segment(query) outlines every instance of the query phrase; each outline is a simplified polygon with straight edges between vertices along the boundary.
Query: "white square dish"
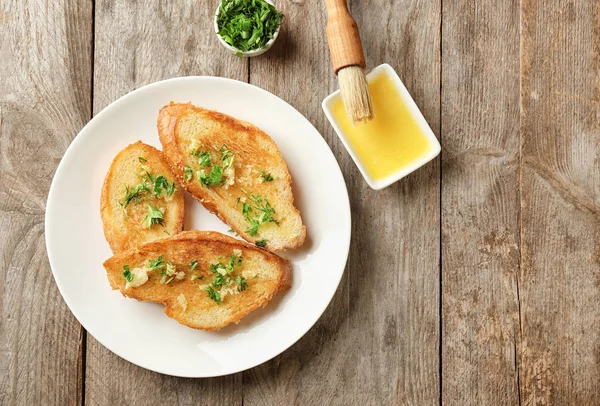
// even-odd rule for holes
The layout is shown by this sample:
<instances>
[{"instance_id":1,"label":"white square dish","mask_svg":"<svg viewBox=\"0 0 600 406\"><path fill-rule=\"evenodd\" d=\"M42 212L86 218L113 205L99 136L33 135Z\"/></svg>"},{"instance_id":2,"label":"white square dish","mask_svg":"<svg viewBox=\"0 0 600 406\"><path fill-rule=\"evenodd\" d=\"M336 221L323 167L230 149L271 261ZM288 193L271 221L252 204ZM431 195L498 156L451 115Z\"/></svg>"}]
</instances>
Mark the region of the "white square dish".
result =
<instances>
[{"instance_id":1,"label":"white square dish","mask_svg":"<svg viewBox=\"0 0 600 406\"><path fill-rule=\"evenodd\" d=\"M369 83L379 76L386 74L391 78L402 101L416 122L421 132L426 138L431 147L427 153L417 158L409 164L402 167L393 173L381 179L375 179L366 169L364 164L349 141L347 135L342 131L342 127L333 113L333 106L337 103L340 98L340 92L339 90L326 97L322 103L322 107L329 121L368 184L373 190L380 190L392 184L421 167L435 158L441 152L441 147L435 135L408 91L398 75L392 67L388 64L381 64L369 72L366 76Z\"/></svg>"}]
</instances>

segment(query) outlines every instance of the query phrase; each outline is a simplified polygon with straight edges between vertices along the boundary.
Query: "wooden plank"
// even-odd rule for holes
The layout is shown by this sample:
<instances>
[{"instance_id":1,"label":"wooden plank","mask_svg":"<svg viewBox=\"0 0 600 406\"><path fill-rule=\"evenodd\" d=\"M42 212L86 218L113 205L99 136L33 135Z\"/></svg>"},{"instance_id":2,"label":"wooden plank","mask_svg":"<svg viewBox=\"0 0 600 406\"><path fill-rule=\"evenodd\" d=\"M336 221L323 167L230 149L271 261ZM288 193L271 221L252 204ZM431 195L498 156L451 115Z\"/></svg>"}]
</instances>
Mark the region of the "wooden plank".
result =
<instances>
[{"instance_id":1,"label":"wooden plank","mask_svg":"<svg viewBox=\"0 0 600 406\"><path fill-rule=\"evenodd\" d=\"M353 217L353 237L346 274L332 303L319 321L302 340L277 358L244 374L244 405L329 404L439 404L439 164L435 162L388 189L376 192L369 188L327 122L320 106L321 100L337 87L330 65L325 36L325 12L321 2L278 2L286 16L280 39L265 57L252 59L250 66L250 81L282 97L307 117L324 136L336 156L346 178ZM372 67L386 61L397 69L435 131L439 130L440 20L440 2L404 2L400 6L387 0L365 2L353 1L351 8L361 30L368 65Z\"/></svg>"},{"instance_id":2,"label":"wooden plank","mask_svg":"<svg viewBox=\"0 0 600 406\"><path fill-rule=\"evenodd\" d=\"M600 232L598 187L600 180L600 3L596 1L548 1L524 0L522 4L522 181L522 270L520 278L523 347L521 357L521 388L523 405L549 404L600 405Z\"/></svg>"},{"instance_id":3,"label":"wooden plank","mask_svg":"<svg viewBox=\"0 0 600 406\"><path fill-rule=\"evenodd\" d=\"M0 4L0 279L2 288L0 292L0 405L76 404L81 402L81 328L61 298L52 276L45 251L44 232L45 202L54 171L70 142L90 115L92 1L58 0L54 2L9 0Z\"/></svg>"},{"instance_id":4,"label":"wooden plank","mask_svg":"<svg viewBox=\"0 0 600 406\"><path fill-rule=\"evenodd\" d=\"M212 30L212 8L191 0L139 2L126 2L115 0L98 0L96 4L94 80L94 113L127 92L148 83L171 77L187 75L216 75L247 81L247 62L227 54L218 42ZM220 378L197 380L173 378L148 371L130 364L108 351L88 335L86 388L86 404L93 405L129 404L134 405L161 404L182 404L231 405L242 403L242 374Z\"/></svg>"},{"instance_id":5,"label":"wooden plank","mask_svg":"<svg viewBox=\"0 0 600 406\"><path fill-rule=\"evenodd\" d=\"M519 0L458 0L443 2L442 63L442 138L443 142L442 183L442 404L480 405L519 404L517 361L517 349L519 344L517 275L519 264Z\"/></svg>"}]
</instances>

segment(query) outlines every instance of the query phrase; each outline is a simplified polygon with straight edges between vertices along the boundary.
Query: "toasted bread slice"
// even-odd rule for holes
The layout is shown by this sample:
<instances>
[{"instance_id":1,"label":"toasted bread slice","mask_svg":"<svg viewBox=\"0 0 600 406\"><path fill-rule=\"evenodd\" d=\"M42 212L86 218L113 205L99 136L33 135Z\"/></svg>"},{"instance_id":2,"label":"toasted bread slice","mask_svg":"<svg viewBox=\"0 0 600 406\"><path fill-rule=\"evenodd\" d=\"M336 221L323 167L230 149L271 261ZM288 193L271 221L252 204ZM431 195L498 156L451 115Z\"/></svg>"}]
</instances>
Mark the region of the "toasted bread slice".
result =
<instances>
[{"instance_id":1,"label":"toasted bread slice","mask_svg":"<svg viewBox=\"0 0 600 406\"><path fill-rule=\"evenodd\" d=\"M123 295L143 301L162 303L168 316L189 327L206 330L218 330L232 323L237 323L245 316L260 306L264 307L277 292L288 289L291 285L291 270L289 262L273 254L255 247L250 244L216 232L186 231L173 237L144 244L133 250L116 255L104 262L111 288L120 290Z\"/></svg>"},{"instance_id":2,"label":"toasted bread slice","mask_svg":"<svg viewBox=\"0 0 600 406\"><path fill-rule=\"evenodd\" d=\"M161 109L158 118L158 130L164 153L171 165L179 182L210 211L216 214L246 240L273 251L289 249L299 247L304 242L306 231L299 212L294 205L291 184L291 178L286 165L276 145L268 135L253 125L221 113L186 104L171 103Z\"/></svg>"},{"instance_id":3,"label":"toasted bread slice","mask_svg":"<svg viewBox=\"0 0 600 406\"><path fill-rule=\"evenodd\" d=\"M119 152L113 161L104 181L101 196L101 213L105 236L112 250L116 253L131 249L142 243L175 235L183 229L184 205L183 189L174 183L175 177L162 153L155 148L138 141Z\"/></svg>"}]
</instances>

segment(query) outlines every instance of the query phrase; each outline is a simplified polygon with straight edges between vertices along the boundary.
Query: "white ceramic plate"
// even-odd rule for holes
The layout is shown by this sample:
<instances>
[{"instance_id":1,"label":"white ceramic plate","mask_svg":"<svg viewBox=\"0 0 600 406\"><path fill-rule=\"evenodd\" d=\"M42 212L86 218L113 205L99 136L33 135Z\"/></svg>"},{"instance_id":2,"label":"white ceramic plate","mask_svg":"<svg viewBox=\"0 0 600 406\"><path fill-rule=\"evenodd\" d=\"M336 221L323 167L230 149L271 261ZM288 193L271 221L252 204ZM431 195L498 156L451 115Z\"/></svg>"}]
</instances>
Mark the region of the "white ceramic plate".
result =
<instances>
[{"instance_id":1,"label":"white ceramic plate","mask_svg":"<svg viewBox=\"0 0 600 406\"><path fill-rule=\"evenodd\" d=\"M184 77L154 83L123 96L102 111L84 127L67 150L56 172L49 194L46 213L46 244L51 267L58 287L66 303L84 328L106 347L123 358L142 367L165 374L186 377L209 377L235 373L263 363L284 351L302 337L320 317L334 295L344 270L350 242L350 212L347 191L340 169L332 153L316 129L295 109L274 95L246 83L215 77ZM204 332L185 327L163 314L163 306L124 298L119 292L110 289L102 263L112 255L103 235L99 203L102 183L112 160L121 149L138 140L160 148L156 127L158 109L172 100L187 102L226 113L255 124L274 139L287 163L294 182L294 197L307 228L307 240L300 249L282 255L293 262L293 284L291 290L278 295L266 308L257 310L236 325L231 325L218 332ZM225 233L230 228L186 195L185 229L215 230Z\"/></svg>"}]
</instances>

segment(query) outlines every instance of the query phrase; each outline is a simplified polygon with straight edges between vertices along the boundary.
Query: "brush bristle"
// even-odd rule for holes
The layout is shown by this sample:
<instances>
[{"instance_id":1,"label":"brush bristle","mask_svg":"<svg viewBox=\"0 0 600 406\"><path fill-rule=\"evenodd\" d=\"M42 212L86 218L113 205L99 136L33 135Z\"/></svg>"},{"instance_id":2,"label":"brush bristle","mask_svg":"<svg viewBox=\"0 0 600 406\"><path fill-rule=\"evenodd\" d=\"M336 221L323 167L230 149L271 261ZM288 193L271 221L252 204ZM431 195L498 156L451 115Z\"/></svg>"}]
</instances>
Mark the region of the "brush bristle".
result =
<instances>
[{"instance_id":1,"label":"brush bristle","mask_svg":"<svg viewBox=\"0 0 600 406\"><path fill-rule=\"evenodd\" d=\"M373 110L370 92L364 71L360 66L349 66L339 70L338 74L341 96L344 105L348 115L354 123L369 121L373 118Z\"/></svg>"}]
</instances>

